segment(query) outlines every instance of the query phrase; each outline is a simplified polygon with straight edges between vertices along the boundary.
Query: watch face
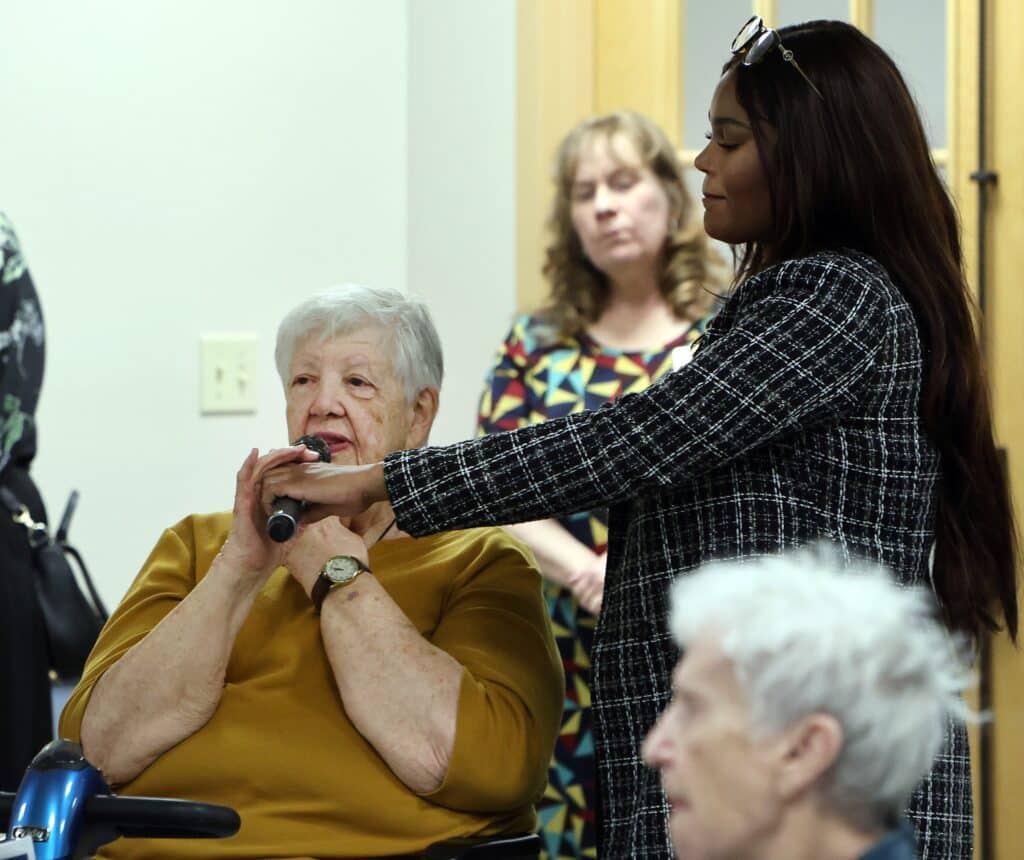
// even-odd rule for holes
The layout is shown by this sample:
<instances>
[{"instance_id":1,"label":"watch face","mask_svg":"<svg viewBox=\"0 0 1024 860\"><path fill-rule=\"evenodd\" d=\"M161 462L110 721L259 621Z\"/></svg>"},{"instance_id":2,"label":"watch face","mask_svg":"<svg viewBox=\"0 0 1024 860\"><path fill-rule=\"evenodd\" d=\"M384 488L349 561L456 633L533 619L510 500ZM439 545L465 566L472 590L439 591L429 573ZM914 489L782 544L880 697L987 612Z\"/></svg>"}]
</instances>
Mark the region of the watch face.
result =
<instances>
[{"instance_id":1,"label":"watch face","mask_svg":"<svg viewBox=\"0 0 1024 860\"><path fill-rule=\"evenodd\" d=\"M332 583L341 584L351 581L360 571L364 569L362 563L357 559L351 556L337 556L329 559L324 566L323 573Z\"/></svg>"}]
</instances>

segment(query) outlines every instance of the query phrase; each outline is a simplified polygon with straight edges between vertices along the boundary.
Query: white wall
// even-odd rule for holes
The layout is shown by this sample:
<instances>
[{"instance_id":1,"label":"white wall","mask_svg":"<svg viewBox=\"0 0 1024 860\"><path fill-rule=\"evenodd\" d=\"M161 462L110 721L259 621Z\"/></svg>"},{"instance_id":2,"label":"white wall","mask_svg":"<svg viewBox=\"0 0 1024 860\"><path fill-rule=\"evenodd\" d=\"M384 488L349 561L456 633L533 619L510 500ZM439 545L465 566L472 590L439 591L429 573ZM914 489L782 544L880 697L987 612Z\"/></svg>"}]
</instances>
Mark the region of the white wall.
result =
<instances>
[{"instance_id":1,"label":"white wall","mask_svg":"<svg viewBox=\"0 0 1024 860\"><path fill-rule=\"evenodd\" d=\"M484 376L511 322L516 302L516 188L515 184L516 96L516 0L411 0L409 22L409 209L408 242L409 289L429 302L445 348L446 370L441 409L430 442L441 444L470 437L474 432L477 406Z\"/></svg>"},{"instance_id":2,"label":"white wall","mask_svg":"<svg viewBox=\"0 0 1024 860\"><path fill-rule=\"evenodd\" d=\"M430 301L442 330L450 369L439 439L468 435L483 367L512 311L514 276L513 191L514 3L441 0L216 0L8 0L0 5L0 102L6 119L0 141L0 203L19 231L48 326L47 369L38 417L41 449L33 470L54 519L72 486L83 492L72 533L108 602L115 605L163 528L190 512L230 508L234 471L250 446L265 448L285 442L282 394L272 366L273 333L284 310L315 289L345 280L414 289ZM262 352L257 415L200 417L198 408L199 334L216 331L257 332ZM473 140L445 125L474 130L462 116L467 106L480 111ZM426 153L446 152L444 183ZM497 296L474 305L464 301L467 288ZM465 209L470 193L483 202L471 217ZM471 393L455 393L462 379L473 379ZM477 145L481 138L495 151L493 162ZM431 107L410 103L412 90Z\"/></svg>"}]
</instances>

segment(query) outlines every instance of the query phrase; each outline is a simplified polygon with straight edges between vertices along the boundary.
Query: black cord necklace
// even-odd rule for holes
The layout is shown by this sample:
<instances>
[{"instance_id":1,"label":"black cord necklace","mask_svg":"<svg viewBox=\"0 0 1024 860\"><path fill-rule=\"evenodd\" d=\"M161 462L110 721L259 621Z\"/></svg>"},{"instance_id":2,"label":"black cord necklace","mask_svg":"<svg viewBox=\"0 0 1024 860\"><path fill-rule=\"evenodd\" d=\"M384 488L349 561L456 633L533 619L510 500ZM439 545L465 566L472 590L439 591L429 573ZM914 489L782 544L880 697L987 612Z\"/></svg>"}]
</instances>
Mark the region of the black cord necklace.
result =
<instances>
[{"instance_id":1,"label":"black cord necklace","mask_svg":"<svg viewBox=\"0 0 1024 860\"><path fill-rule=\"evenodd\" d=\"M395 525L397 521L397 517L394 517L388 525L384 530L373 543L368 546L372 546L375 545L381 541L384 537Z\"/></svg>"}]
</instances>

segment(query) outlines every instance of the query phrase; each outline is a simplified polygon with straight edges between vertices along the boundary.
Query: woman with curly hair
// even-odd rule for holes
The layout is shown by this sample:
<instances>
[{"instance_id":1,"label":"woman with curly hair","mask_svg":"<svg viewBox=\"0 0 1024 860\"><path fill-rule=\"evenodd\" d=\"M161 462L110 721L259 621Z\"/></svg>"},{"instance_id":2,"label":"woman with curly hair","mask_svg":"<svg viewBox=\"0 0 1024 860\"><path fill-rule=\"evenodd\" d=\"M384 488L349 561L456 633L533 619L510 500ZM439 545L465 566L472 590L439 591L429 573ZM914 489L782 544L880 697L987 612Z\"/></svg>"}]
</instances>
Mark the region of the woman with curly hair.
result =
<instances>
[{"instance_id":1,"label":"woman with curly hair","mask_svg":"<svg viewBox=\"0 0 1024 860\"><path fill-rule=\"evenodd\" d=\"M543 271L551 287L547 303L539 312L516 319L488 376L481 402L478 426L481 435L510 430L603 405L625 393L639 391L689 357L689 345L703 332L723 277L708 252L706 236L692 213L694 206L684 184L682 167L665 133L647 118L628 111L592 117L571 130L559 147L554 168L555 193L548 225L551 238ZM549 784L539 812L549 858L596 857L596 790L589 687L590 648L603 592L606 559L608 510L600 508L509 527L535 552L545 577L545 594L566 673L566 707L549 774Z\"/></svg>"}]
</instances>

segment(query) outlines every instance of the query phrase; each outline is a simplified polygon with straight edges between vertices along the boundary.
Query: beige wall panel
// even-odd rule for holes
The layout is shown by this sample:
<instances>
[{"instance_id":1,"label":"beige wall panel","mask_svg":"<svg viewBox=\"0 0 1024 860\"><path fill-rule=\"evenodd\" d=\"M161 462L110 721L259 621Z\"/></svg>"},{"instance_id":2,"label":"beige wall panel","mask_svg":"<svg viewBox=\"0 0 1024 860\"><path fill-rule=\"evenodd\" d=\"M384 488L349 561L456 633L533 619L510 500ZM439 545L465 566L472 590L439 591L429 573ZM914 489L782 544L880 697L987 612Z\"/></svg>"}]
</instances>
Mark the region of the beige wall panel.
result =
<instances>
[{"instance_id":1,"label":"beige wall panel","mask_svg":"<svg viewBox=\"0 0 1024 860\"><path fill-rule=\"evenodd\" d=\"M977 187L970 179L970 174L977 162L978 22L977 0L948 0L947 51L947 82L950 154L947 170L948 184L957 206L962 226L962 245L967 276L972 291L976 291L975 277L977 256ZM969 733L972 761L974 808L976 826L975 857L981 857L979 735L977 726L970 726ZM967 700L974 709L979 706L976 690ZM866 21L872 21L871 9L866 12Z\"/></svg>"},{"instance_id":2,"label":"beige wall panel","mask_svg":"<svg viewBox=\"0 0 1024 860\"><path fill-rule=\"evenodd\" d=\"M1024 59L1020 47L1020 35L1024 30L1024 6L1017 0L989 0L989 89L990 167L998 172L998 184L992 194L989 244L989 278L986 304L987 333L996 417L996 432L1001 445L1005 447L1016 507L1018 528L1024 534L1024 384L1020 370L1024 367L1024 290L1021 286L1020 250L1024 247L1024 161L1021 156L1021 141L1024 137ZM1020 655L1002 636L994 642L993 658L995 858L1002 860L1024 856L1024 819L1018 809L1024 793L1024 672Z\"/></svg>"},{"instance_id":3,"label":"beige wall panel","mask_svg":"<svg viewBox=\"0 0 1024 860\"><path fill-rule=\"evenodd\" d=\"M680 112L682 87L680 58L681 32L679 0L595 0L595 44L598 61L595 65L595 105L598 112L631 109L647 115L662 127L676 146L681 145L680 135L681 127Z\"/></svg>"},{"instance_id":4,"label":"beige wall panel","mask_svg":"<svg viewBox=\"0 0 1024 860\"><path fill-rule=\"evenodd\" d=\"M874 0L850 0L850 22L856 26L863 32L869 36L873 36L874 8Z\"/></svg>"},{"instance_id":5,"label":"beige wall panel","mask_svg":"<svg viewBox=\"0 0 1024 860\"><path fill-rule=\"evenodd\" d=\"M594 110L594 17L592 0L518 0L518 22L517 171L519 188L517 222L518 306L521 311L536 308L547 295L547 287L541 274L546 240L544 225L552 193L551 170L556 146L570 128Z\"/></svg>"},{"instance_id":6,"label":"beige wall panel","mask_svg":"<svg viewBox=\"0 0 1024 860\"><path fill-rule=\"evenodd\" d=\"M776 27L778 17L776 0L753 0L752 4L753 14L759 15L769 27Z\"/></svg>"},{"instance_id":7,"label":"beige wall panel","mask_svg":"<svg viewBox=\"0 0 1024 860\"><path fill-rule=\"evenodd\" d=\"M950 102L948 114L951 124L949 132L950 148L948 179L961 219L963 251L968 280L972 290L976 292L978 190L970 175L978 164L978 0L949 0L949 25L947 29L949 66L947 70L947 91Z\"/></svg>"}]
</instances>

